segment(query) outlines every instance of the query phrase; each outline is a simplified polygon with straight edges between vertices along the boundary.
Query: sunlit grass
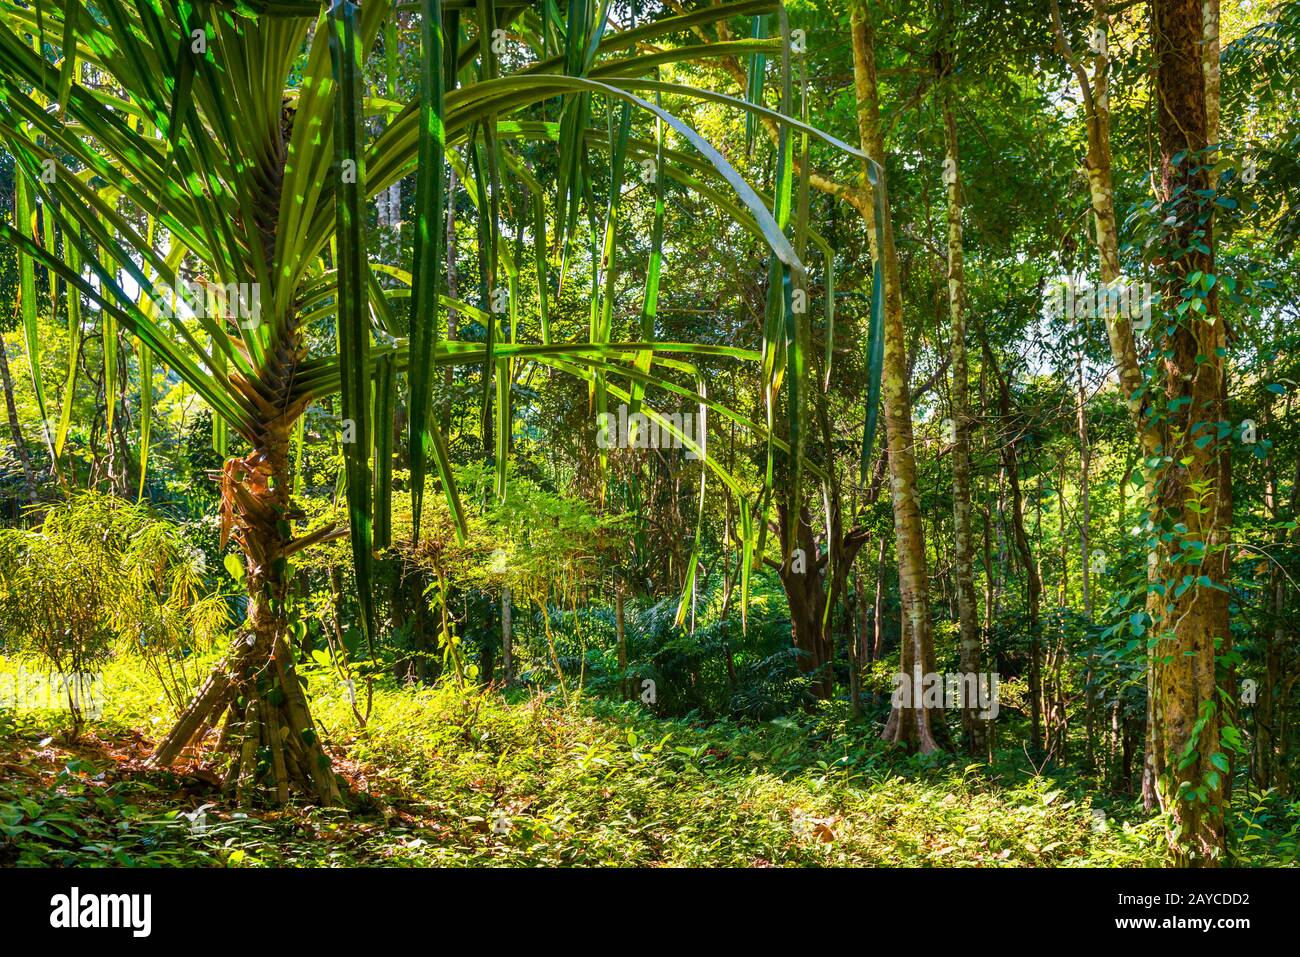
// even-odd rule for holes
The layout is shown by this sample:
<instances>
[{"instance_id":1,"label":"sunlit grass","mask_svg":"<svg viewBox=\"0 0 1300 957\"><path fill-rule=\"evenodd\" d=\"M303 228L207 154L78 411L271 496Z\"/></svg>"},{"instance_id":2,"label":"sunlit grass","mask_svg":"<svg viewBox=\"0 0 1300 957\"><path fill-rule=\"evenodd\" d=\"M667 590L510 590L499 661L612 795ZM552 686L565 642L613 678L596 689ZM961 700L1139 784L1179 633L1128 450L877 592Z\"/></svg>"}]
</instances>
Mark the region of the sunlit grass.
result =
<instances>
[{"instance_id":1,"label":"sunlit grass","mask_svg":"<svg viewBox=\"0 0 1300 957\"><path fill-rule=\"evenodd\" d=\"M208 783L187 773L144 770L139 762L170 719L166 700L138 664L114 661L104 670L104 709L75 743L66 737L67 716L55 711L5 711L0 731L4 770L0 777L0 858L6 863L266 864L756 866L1157 866L1163 862L1158 820L1146 819L1130 801L1101 804L1080 778L1033 776L1010 760L994 769L960 760L909 758L884 749L866 723L851 724L832 712L746 726L655 720L636 706L589 699L564 706L553 696L441 687L378 686L366 728L359 727L341 681L323 672L311 675L316 711L340 767L364 797L354 814L297 809L241 815ZM0 673L12 673L18 663L8 660ZM197 826L193 812L209 804Z\"/></svg>"}]
</instances>

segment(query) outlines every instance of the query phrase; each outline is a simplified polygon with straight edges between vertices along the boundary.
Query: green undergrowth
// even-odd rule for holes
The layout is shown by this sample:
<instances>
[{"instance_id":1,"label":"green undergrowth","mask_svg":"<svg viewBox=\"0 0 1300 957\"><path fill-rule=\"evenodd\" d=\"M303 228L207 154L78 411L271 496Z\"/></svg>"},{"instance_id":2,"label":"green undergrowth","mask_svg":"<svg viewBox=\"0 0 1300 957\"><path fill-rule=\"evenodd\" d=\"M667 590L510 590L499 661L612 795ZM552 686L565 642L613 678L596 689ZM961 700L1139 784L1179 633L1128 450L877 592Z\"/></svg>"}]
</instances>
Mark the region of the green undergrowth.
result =
<instances>
[{"instance_id":1,"label":"green undergrowth","mask_svg":"<svg viewBox=\"0 0 1300 957\"><path fill-rule=\"evenodd\" d=\"M156 771L142 762L166 721L165 708L147 676L118 663L106 671L103 712L71 740L60 712L0 710L0 865L281 866L541 866L1159 866L1164 862L1159 819L1143 814L1131 799L1103 794L1086 778L1064 772L1037 774L1011 752L989 765L951 755L907 756L880 743L870 723L848 721L838 710L747 725L659 720L635 704L514 692L376 685L369 721L361 729L341 684L327 673L313 675L314 707L338 766L358 796L353 809L237 809L221 795L212 772L193 767ZM1234 815L1234 864L1293 864L1300 814L1275 797L1242 793Z\"/></svg>"}]
</instances>

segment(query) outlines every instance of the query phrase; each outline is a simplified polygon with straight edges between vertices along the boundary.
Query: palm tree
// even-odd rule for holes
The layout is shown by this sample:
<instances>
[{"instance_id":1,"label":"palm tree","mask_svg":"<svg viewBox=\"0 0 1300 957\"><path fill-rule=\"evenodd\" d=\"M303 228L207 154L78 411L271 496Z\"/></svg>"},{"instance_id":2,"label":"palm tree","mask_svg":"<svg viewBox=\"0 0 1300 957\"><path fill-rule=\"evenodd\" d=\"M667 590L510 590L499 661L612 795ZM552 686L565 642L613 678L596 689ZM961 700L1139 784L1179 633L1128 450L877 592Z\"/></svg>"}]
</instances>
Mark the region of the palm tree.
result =
<instances>
[{"instance_id":1,"label":"palm tree","mask_svg":"<svg viewBox=\"0 0 1300 957\"><path fill-rule=\"evenodd\" d=\"M860 158L861 153L791 118L789 29L777 0L741 0L611 30L611 1L570 0L563 16L556 1L430 0L397 3L293 0L99 0L93 5L4 0L0 4L0 138L14 157L33 214L0 226L0 237L45 269L71 323L87 316L102 323L106 346L122 330L194 390L251 452L226 459L221 476L221 527L243 550L250 603L246 624L152 757L162 766L221 723L220 751L232 754L226 782L245 798L266 781L281 802L293 793L335 804L341 793L317 734L286 636L284 606L291 556L324 539L350 533L364 624L372 629L371 563L387 535L395 378L406 373L413 506L417 531L427 462L431 461L451 510L463 522L443 435L430 412L435 368L481 367L484 440L496 451L498 494L504 491L513 364L532 361L588 381L597 412L613 397L637 406L663 429L674 428L646 398L652 390L686 397L770 438L768 449L792 451L799 474L798 410L806 315L790 306L807 277L798 249L810 237L829 260L831 250L804 222L790 223L793 140L813 136ZM669 178L700 194L770 247L773 294L762 351L654 340L665 184ZM309 403L340 393L350 528L299 532L292 496L291 432ZM639 162L657 191L653 254L642 295L642 341L611 342L613 251L623 165ZM551 249L570 272L579 207L590 204L596 152L608 154L611 183L604 256L592 255L594 297L588 338L555 342L549 320ZM665 96L707 100L779 123L776 196L762 198L710 143L660 104ZM780 54L785 85L781 111L655 78L659 67L681 60ZM440 292L441 230L450 163L479 209L477 305ZM365 241L366 203L412 172L417 177L414 257L409 272L371 259ZM519 341L512 320L521 273L502 224L502 177L509 173L528 191L542 341ZM699 379L693 360L704 355L762 364L769 421L754 423L678 380ZM367 93L364 64L405 23L419 21L420 96L405 105ZM782 37L685 46L673 39L722 20L780 13ZM440 340L439 311L450 308L485 322L486 344ZM552 196L529 166L525 145L558 159L558 187ZM756 491L704 455L706 468L741 496L770 497L772 468ZM790 413L789 445L771 434L773 398L782 386ZM191 283L223 293L228 308L211 310L207 301L173 305ZM654 118L654 140L632 136L633 113ZM611 120L606 132L591 121L602 102ZM324 323L336 330L335 344L310 334ZM23 303L24 322L35 328L35 296ZM667 149L668 129L694 153ZM409 296L409 321L403 324L393 306ZM745 549L746 578L756 541Z\"/></svg>"}]
</instances>

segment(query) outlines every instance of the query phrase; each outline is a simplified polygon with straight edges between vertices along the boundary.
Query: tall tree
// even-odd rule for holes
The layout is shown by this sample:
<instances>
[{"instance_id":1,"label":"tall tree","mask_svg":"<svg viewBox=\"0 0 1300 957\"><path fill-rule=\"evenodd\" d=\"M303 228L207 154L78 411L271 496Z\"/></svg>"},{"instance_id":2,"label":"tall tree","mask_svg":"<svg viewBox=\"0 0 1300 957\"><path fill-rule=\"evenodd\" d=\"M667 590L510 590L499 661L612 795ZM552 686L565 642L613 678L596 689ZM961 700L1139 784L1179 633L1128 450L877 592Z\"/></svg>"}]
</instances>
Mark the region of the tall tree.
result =
<instances>
[{"instance_id":1,"label":"tall tree","mask_svg":"<svg viewBox=\"0 0 1300 957\"><path fill-rule=\"evenodd\" d=\"M869 187L878 194L874 199L880 209L879 240L872 231L872 257L882 265L884 289L882 400L884 408L891 495L900 578L900 597L906 626L899 671L910 680L935 672L927 560L917 481L902 292L885 169L886 157L875 55L875 18L880 5L869 0L852 0L851 25L857 117L862 150L875 168L877 181ZM930 712L923 704L918 689L913 689L909 706L893 707L882 737L928 752L938 748Z\"/></svg>"},{"instance_id":2,"label":"tall tree","mask_svg":"<svg viewBox=\"0 0 1300 957\"><path fill-rule=\"evenodd\" d=\"M980 674L980 626L975 595L971 492L971 417L969 405L969 381L962 216L963 211L957 129L954 110L956 51L956 27L951 0L942 4L941 45L936 60L944 126L945 156L942 170L947 196L947 246L952 378L950 390L953 497L954 580L959 626L960 670L965 676ZM975 701L965 701L961 712L965 748L975 756L986 749L986 722L979 717L980 705Z\"/></svg>"},{"instance_id":3,"label":"tall tree","mask_svg":"<svg viewBox=\"0 0 1300 957\"><path fill-rule=\"evenodd\" d=\"M1093 0L1093 15L1086 45L1092 54L1093 72L1089 80L1082 52L1076 51L1069 39L1062 18L1058 0L1050 0L1057 50L1064 56L1078 82L1084 105L1087 149L1083 165L1088 185L1101 283L1109 287L1123 281L1115 197L1111 133L1112 116L1110 106L1111 20L1104 0ZM1159 456L1159 436L1143 412L1144 376L1141 366L1134 326L1124 311L1106 309L1105 320L1111 354L1117 370L1120 387L1136 429L1143 458L1148 461ZM1142 791L1148 810L1157 806L1153 752L1154 718L1153 668L1148 667L1146 731ZM1149 589L1147 601L1148 613L1154 616L1159 594ZM1148 580L1154 582L1159 571L1154 556L1148 563ZM1147 484L1146 501L1154 500L1154 488ZM1081 439L1086 443L1080 419Z\"/></svg>"},{"instance_id":4,"label":"tall tree","mask_svg":"<svg viewBox=\"0 0 1300 957\"><path fill-rule=\"evenodd\" d=\"M1157 64L1156 98L1161 157L1159 195L1170 218L1162 243L1162 361L1154 373L1159 395L1150 412L1159 424L1162 456L1155 477L1156 499L1151 518L1165 545L1159 550L1161 599L1154 622L1154 735L1152 755L1161 803L1170 818L1169 839L1176 863L1203 866L1221 864L1225 843L1224 802L1231 760L1222 745L1223 707L1218 690L1216 656L1230 650L1227 585L1231 512L1231 478L1228 467L1232 429L1227 420L1226 333L1218 312L1212 227L1214 187L1205 160L1208 128L1206 86L1201 57L1204 22L1201 0L1154 0L1151 35Z\"/></svg>"}]
</instances>

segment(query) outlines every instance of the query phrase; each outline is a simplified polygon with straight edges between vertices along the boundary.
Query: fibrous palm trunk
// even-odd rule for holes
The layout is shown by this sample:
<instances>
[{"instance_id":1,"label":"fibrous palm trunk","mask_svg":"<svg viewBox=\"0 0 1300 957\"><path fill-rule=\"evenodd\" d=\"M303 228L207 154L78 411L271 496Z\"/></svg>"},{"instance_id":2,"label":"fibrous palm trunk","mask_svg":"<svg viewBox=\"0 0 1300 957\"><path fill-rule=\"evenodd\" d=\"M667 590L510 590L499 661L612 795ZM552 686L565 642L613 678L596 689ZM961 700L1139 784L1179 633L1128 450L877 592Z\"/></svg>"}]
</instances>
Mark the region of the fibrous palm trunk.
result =
<instances>
[{"instance_id":1,"label":"fibrous palm trunk","mask_svg":"<svg viewBox=\"0 0 1300 957\"><path fill-rule=\"evenodd\" d=\"M240 376L231 377L257 414L257 424L248 437L253 452L226 460L221 479L222 545L230 534L244 553L249 602L246 620L225 655L150 760L161 767L170 763L191 743L199 744L220 721L217 758L229 757L223 786L245 804L265 789L281 804L294 794L325 804L341 803L340 790L314 724L287 637L289 564L291 554L335 534L327 528L295 540L291 537L292 522L302 517L290 504L293 485L289 445L294 425L307 404L295 391L299 370L308 352L296 315L290 314L252 382ZM278 213L283 193L285 161L294 123L294 109L285 101L276 140L266 150L274 158L271 174L256 179L251 188L258 190L253 222L236 224L262 248L267 263L275 260Z\"/></svg>"},{"instance_id":2,"label":"fibrous palm trunk","mask_svg":"<svg viewBox=\"0 0 1300 957\"><path fill-rule=\"evenodd\" d=\"M291 418L284 416L266 426L262 446L245 458L227 461L223 474L223 522L229 522L245 555L249 600L247 620L225 655L151 759L156 765L169 765L190 742L201 742L209 730L222 722L216 753L231 756L223 784L245 804L265 785L282 804L293 793L326 804L339 804L341 794L314 724L286 635L285 603L288 583L289 521L292 517L289 496L288 441Z\"/></svg>"}]
</instances>

